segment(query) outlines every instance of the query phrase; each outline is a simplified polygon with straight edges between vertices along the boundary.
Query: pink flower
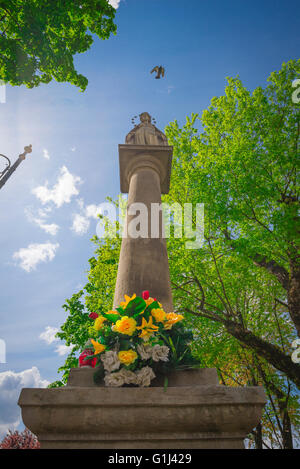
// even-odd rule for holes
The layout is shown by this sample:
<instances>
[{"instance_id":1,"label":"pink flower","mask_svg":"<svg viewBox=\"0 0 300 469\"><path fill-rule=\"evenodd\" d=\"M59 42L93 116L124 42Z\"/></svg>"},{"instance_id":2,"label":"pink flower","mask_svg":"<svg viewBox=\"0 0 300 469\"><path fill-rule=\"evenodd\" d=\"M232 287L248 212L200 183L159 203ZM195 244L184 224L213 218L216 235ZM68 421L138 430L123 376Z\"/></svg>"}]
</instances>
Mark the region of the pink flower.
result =
<instances>
[{"instance_id":1,"label":"pink flower","mask_svg":"<svg viewBox=\"0 0 300 469\"><path fill-rule=\"evenodd\" d=\"M97 313L93 312L92 311L89 315L89 318L93 319L93 320L97 319L99 315Z\"/></svg>"},{"instance_id":2,"label":"pink flower","mask_svg":"<svg viewBox=\"0 0 300 469\"><path fill-rule=\"evenodd\" d=\"M142 294L142 298L145 300L149 299L149 295L150 297L149 292L150 291L143 291Z\"/></svg>"}]
</instances>

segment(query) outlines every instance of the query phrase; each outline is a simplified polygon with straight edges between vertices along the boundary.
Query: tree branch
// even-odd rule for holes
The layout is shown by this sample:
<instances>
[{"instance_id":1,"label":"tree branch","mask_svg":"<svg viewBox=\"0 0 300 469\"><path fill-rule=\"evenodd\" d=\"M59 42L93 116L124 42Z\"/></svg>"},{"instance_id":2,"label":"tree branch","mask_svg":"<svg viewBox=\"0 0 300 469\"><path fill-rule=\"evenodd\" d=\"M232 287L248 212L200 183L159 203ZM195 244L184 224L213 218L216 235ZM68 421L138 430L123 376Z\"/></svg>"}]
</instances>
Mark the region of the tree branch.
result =
<instances>
[{"instance_id":1,"label":"tree branch","mask_svg":"<svg viewBox=\"0 0 300 469\"><path fill-rule=\"evenodd\" d=\"M243 329L240 325L232 321L225 320L224 325L228 333L245 345L256 352L261 357L268 361L273 366L278 370L284 373L300 390L300 366L292 361L290 356L283 353L280 348L260 338L247 329Z\"/></svg>"},{"instance_id":2,"label":"tree branch","mask_svg":"<svg viewBox=\"0 0 300 469\"><path fill-rule=\"evenodd\" d=\"M276 277L277 279L285 290L289 290L289 275L288 271L273 260L268 260L266 256L263 256L259 254L255 254L252 256L248 256L254 263L256 265L263 268ZM234 241L230 236L227 230L222 230L225 237L230 243L231 248L235 250Z\"/></svg>"}]
</instances>

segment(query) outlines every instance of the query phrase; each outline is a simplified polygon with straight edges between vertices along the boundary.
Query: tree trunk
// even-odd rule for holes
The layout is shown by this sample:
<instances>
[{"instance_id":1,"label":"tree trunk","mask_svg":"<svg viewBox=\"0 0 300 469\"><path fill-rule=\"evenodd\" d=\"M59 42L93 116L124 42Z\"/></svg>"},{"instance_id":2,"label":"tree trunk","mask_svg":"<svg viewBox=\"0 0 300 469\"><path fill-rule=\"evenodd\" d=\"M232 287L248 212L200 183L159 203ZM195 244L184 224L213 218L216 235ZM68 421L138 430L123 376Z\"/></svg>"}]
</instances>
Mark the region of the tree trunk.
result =
<instances>
[{"instance_id":1,"label":"tree trunk","mask_svg":"<svg viewBox=\"0 0 300 469\"><path fill-rule=\"evenodd\" d=\"M281 413L282 423L282 435L283 449L293 449L293 445L292 430L291 423L288 410L286 403L283 406L281 402L279 402L280 409Z\"/></svg>"},{"instance_id":2,"label":"tree trunk","mask_svg":"<svg viewBox=\"0 0 300 469\"><path fill-rule=\"evenodd\" d=\"M297 259L295 262L291 262L291 270L288 294L288 302L289 312L292 320L295 325L299 338L300 336L300 267L298 264Z\"/></svg>"},{"instance_id":3,"label":"tree trunk","mask_svg":"<svg viewBox=\"0 0 300 469\"><path fill-rule=\"evenodd\" d=\"M261 339L251 332L233 321L225 320L224 325L228 333L250 348L269 363L277 369L285 373L288 378L295 383L300 390L300 365L294 363L289 356L284 354L280 349L280 348Z\"/></svg>"},{"instance_id":4,"label":"tree trunk","mask_svg":"<svg viewBox=\"0 0 300 469\"><path fill-rule=\"evenodd\" d=\"M262 426L261 421L257 426L254 433L255 447L255 449L263 449L262 429Z\"/></svg>"}]
</instances>

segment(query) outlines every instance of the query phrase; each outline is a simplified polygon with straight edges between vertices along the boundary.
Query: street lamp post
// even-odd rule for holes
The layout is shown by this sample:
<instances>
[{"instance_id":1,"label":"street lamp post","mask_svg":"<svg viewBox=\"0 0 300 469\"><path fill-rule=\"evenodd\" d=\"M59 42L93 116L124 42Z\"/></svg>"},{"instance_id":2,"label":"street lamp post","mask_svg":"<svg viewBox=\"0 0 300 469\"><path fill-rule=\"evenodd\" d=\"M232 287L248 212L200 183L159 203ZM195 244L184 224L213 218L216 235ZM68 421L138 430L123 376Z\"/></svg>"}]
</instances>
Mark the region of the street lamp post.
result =
<instances>
[{"instance_id":1,"label":"street lamp post","mask_svg":"<svg viewBox=\"0 0 300 469\"><path fill-rule=\"evenodd\" d=\"M10 160L6 155L0 154L0 156L7 160L7 165L5 169L1 172L0 173L0 189L2 188L11 175L25 158L27 154L32 152L32 147L31 143L30 145L24 147L24 153L20 154L18 158L12 166Z\"/></svg>"}]
</instances>

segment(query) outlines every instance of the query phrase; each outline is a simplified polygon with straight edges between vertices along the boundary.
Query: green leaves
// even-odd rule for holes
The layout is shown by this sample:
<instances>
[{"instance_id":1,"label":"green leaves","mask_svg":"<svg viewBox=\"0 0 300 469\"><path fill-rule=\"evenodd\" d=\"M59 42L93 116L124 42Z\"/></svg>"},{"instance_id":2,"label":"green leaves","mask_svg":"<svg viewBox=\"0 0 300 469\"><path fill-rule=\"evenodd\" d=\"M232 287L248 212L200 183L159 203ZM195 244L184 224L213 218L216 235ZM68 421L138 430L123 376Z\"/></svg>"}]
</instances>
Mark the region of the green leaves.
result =
<instances>
[{"instance_id":1,"label":"green leaves","mask_svg":"<svg viewBox=\"0 0 300 469\"><path fill-rule=\"evenodd\" d=\"M146 301L139 297L137 297L130 301L124 310L124 314L130 317L131 316L135 317L139 315L145 308L146 306Z\"/></svg>"},{"instance_id":2,"label":"green leaves","mask_svg":"<svg viewBox=\"0 0 300 469\"><path fill-rule=\"evenodd\" d=\"M251 93L238 78L230 78L223 96L213 98L209 107L198 119L188 118L182 128L176 120L168 125L166 131L169 143L174 147L170 193L162 198L169 203L205 203L205 243L201 249L188 251L185 246L186 239L168 239L168 246L174 305L179 311L193 311L193 315L185 314L185 321L193 331L194 338L191 344L192 353L201 363L202 367L217 368L221 382L230 386L256 384L265 384L261 377L262 368L275 387L277 395L283 393L290 407L289 416L295 422L295 414L299 413L299 405L290 394L290 384L295 377L289 378L291 344L296 332L295 323L288 314L289 307L283 305L293 298L286 289L284 278L291 278L294 270L294 284L300 290L296 277L299 273L299 261L293 247L299 245L299 217L295 211L299 210L300 118L300 105L292 102L292 81L300 77L300 60L293 60L283 65L281 70L271 74L267 88L258 87ZM252 344L246 346L227 332L223 321L229 318L237 325L249 331L266 344L259 349ZM267 439L274 438L274 427L280 435L281 418L273 405L276 398L268 389L272 399L267 408L268 414L263 417L263 425L271 425ZM279 359L276 367L270 364L270 355L266 352L269 344L276 345L285 355L289 364L284 371ZM193 358L179 349L173 329L171 336L178 354L177 362L182 363ZM181 334L178 326L175 332Z\"/></svg>"},{"instance_id":3,"label":"green leaves","mask_svg":"<svg viewBox=\"0 0 300 469\"><path fill-rule=\"evenodd\" d=\"M49 83L53 78L59 82L69 82L84 91L88 83L88 79L76 71L73 62L73 55L85 52L92 46L93 38L90 32L102 39L108 39L110 35L116 33L116 26L113 22L116 10L105 0L74 0L70 2L63 2L59 0L51 0L51 2L44 2L40 0L28 0L24 2L11 2L0 3L1 30L0 39L0 78L13 86L25 85L30 88L37 86L41 83Z\"/></svg>"},{"instance_id":4,"label":"green leaves","mask_svg":"<svg viewBox=\"0 0 300 469\"><path fill-rule=\"evenodd\" d=\"M103 316L109 320L114 323L116 323L116 322L119 318L120 317L116 314L106 313L102 313Z\"/></svg>"},{"instance_id":5,"label":"green leaves","mask_svg":"<svg viewBox=\"0 0 300 469\"><path fill-rule=\"evenodd\" d=\"M133 347L132 342L131 344L130 340L121 338L119 341L120 345L120 350L125 351L132 349Z\"/></svg>"}]
</instances>

